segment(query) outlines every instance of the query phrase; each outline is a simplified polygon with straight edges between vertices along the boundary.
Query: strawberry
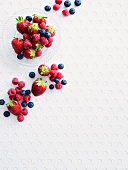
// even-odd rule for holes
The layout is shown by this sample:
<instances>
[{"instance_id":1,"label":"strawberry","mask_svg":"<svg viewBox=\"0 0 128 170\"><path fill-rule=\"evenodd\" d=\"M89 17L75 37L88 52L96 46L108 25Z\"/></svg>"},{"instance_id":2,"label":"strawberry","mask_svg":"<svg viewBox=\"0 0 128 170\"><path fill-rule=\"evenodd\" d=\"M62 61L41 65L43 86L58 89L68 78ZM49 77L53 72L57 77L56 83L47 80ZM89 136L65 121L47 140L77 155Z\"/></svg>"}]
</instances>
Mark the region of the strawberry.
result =
<instances>
[{"instance_id":1,"label":"strawberry","mask_svg":"<svg viewBox=\"0 0 128 170\"><path fill-rule=\"evenodd\" d=\"M39 41L40 39L40 34L33 34L32 36L32 40L35 41Z\"/></svg>"},{"instance_id":2,"label":"strawberry","mask_svg":"<svg viewBox=\"0 0 128 170\"><path fill-rule=\"evenodd\" d=\"M30 35L28 33L24 33L23 36L24 41L26 39L30 39Z\"/></svg>"},{"instance_id":3,"label":"strawberry","mask_svg":"<svg viewBox=\"0 0 128 170\"><path fill-rule=\"evenodd\" d=\"M39 24L39 28L42 29L46 30L46 26L45 22L43 22Z\"/></svg>"},{"instance_id":4,"label":"strawberry","mask_svg":"<svg viewBox=\"0 0 128 170\"><path fill-rule=\"evenodd\" d=\"M52 38L55 34L55 29L51 26L47 26L46 31L47 33L48 31L51 35Z\"/></svg>"},{"instance_id":5,"label":"strawberry","mask_svg":"<svg viewBox=\"0 0 128 170\"><path fill-rule=\"evenodd\" d=\"M40 42L41 41L35 42L37 41L32 41L32 45L33 49L37 50L43 48L43 47Z\"/></svg>"},{"instance_id":6,"label":"strawberry","mask_svg":"<svg viewBox=\"0 0 128 170\"><path fill-rule=\"evenodd\" d=\"M38 73L42 76L48 76L50 71L49 67L43 64L39 66L38 69Z\"/></svg>"},{"instance_id":7,"label":"strawberry","mask_svg":"<svg viewBox=\"0 0 128 170\"><path fill-rule=\"evenodd\" d=\"M31 96L29 95L25 95L23 98L23 99L25 102L29 102L31 98Z\"/></svg>"},{"instance_id":8,"label":"strawberry","mask_svg":"<svg viewBox=\"0 0 128 170\"><path fill-rule=\"evenodd\" d=\"M57 73L56 78L61 79L64 77L62 73L58 72Z\"/></svg>"},{"instance_id":9,"label":"strawberry","mask_svg":"<svg viewBox=\"0 0 128 170\"><path fill-rule=\"evenodd\" d=\"M36 57L35 55L36 51L33 49L26 49L28 50L24 50L23 55L24 53L24 57L28 59L32 59Z\"/></svg>"},{"instance_id":10,"label":"strawberry","mask_svg":"<svg viewBox=\"0 0 128 170\"><path fill-rule=\"evenodd\" d=\"M32 24L27 20L22 17L22 16L18 16L20 17L16 18L17 24L17 29L21 34L29 32L28 31L28 27Z\"/></svg>"},{"instance_id":11,"label":"strawberry","mask_svg":"<svg viewBox=\"0 0 128 170\"><path fill-rule=\"evenodd\" d=\"M26 39L24 42L24 49L28 49L32 48L32 44L31 44L30 40Z\"/></svg>"},{"instance_id":12,"label":"strawberry","mask_svg":"<svg viewBox=\"0 0 128 170\"><path fill-rule=\"evenodd\" d=\"M36 23L31 23L33 24L28 27L28 32L30 35L37 34L38 34L39 28L38 24Z\"/></svg>"},{"instance_id":13,"label":"strawberry","mask_svg":"<svg viewBox=\"0 0 128 170\"><path fill-rule=\"evenodd\" d=\"M41 50L37 50L36 53L36 57L40 57L42 55L42 51Z\"/></svg>"},{"instance_id":14,"label":"strawberry","mask_svg":"<svg viewBox=\"0 0 128 170\"><path fill-rule=\"evenodd\" d=\"M46 43L45 47L48 48L52 46L52 42L51 42L47 44Z\"/></svg>"},{"instance_id":15,"label":"strawberry","mask_svg":"<svg viewBox=\"0 0 128 170\"><path fill-rule=\"evenodd\" d=\"M41 37L40 41L43 46L48 44L48 42L47 38L43 37Z\"/></svg>"},{"instance_id":16,"label":"strawberry","mask_svg":"<svg viewBox=\"0 0 128 170\"><path fill-rule=\"evenodd\" d=\"M33 15L34 17L33 18L33 22L36 23L41 24L43 21L46 25L46 18L48 17L43 16L39 16L35 14Z\"/></svg>"},{"instance_id":17,"label":"strawberry","mask_svg":"<svg viewBox=\"0 0 128 170\"><path fill-rule=\"evenodd\" d=\"M31 90L34 96L39 96L43 94L46 90L47 89L46 82L43 81L42 78L38 78L33 82L32 86L32 89Z\"/></svg>"},{"instance_id":18,"label":"strawberry","mask_svg":"<svg viewBox=\"0 0 128 170\"><path fill-rule=\"evenodd\" d=\"M23 44L23 40L19 38L14 38L11 43L13 48L15 52L15 53L20 54L23 50L24 49Z\"/></svg>"},{"instance_id":19,"label":"strawberry","mask_svg":"<svg viewBox=\"0 0 128 170\"><path fill-rule=\"evenodd\" d=\"M19 94L16 94L15 99L17 101L21 101L23 98L23 96Z\"/></svg>"},{"instance_id":20,"label":"strawberry","mask_svg":"<svg viewBox=\"0 0 128 170\"><path fill-rule=\"evenodd\" d=\"M51 70L58 70L58 66L56 64L52 64L51 66Z\"/></svg>"},{"instance_id":21,"label":"strawberry","mask_svg":"<svg viewBox=\"0 0 128 170\"><path fill-rule=\"evenodd\" d=\"M16 101L15 100L11 100L10 103L6 104L7 107L9 111L13 114L17 116L21 113L21 108L20 104Z\"/></svg>"}]
</instances>

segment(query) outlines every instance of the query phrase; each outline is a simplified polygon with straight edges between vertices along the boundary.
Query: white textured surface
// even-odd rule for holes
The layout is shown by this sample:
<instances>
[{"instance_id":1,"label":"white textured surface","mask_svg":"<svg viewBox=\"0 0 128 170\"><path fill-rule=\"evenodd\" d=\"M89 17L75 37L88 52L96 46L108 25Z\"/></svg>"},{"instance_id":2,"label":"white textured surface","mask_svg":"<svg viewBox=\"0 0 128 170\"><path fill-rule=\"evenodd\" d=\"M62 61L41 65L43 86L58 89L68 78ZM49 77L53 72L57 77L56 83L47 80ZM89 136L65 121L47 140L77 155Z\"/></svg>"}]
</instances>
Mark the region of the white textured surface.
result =
<instances>
[{"instance_id":1,"label":"white textured surface","mask_svg":"<svg viewBox=\"0 0 128 170\"><path fill-rule=\"evenodd\" d=\"M88 0L84 1L84 5L79 8L76 15L66 18L61 17L60 11L55 14L60 23L60 28L62 32L62 40L60 49L48 64L56 62L56 63L63 62L66 67L64 71L65 76L68 81L68 86L61 91L48 92L43 96L39 98L33 99L35 106L23 124L18 124L14 116L7 118L3 117L4 107L0 107L0 170L128 170L128 164L128 94L128 47L127 43L128 37L128 0ZM10 81L12 77L17 76L22 80L28 81L28 88L32 81L28 77L28 71L36 71L36 68L18 66L12 62L6 54L6 51L1 50L0 61L0 97L6 96L6 91L11 85ZM1 27L12 14L18 10L34 7L43 9L43 1L39 0L33 1L27 0L23 1L17 0L13 1L9 0L4 1L0 0L0 25ZM2 39L0 42L0 48L2 48ZM52 0L49 2L52 4Z\"/></svg>"}]
</instances>

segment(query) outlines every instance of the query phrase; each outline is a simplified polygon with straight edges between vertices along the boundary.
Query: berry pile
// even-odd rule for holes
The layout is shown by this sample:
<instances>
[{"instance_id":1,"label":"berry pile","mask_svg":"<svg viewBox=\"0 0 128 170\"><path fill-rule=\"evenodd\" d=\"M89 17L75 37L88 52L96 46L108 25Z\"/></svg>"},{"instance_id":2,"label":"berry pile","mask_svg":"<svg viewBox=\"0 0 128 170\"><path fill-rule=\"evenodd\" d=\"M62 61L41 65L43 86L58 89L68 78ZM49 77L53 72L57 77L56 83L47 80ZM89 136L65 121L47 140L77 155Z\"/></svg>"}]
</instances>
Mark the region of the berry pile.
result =
<instances>
[{"instance_id":1,"label":"berry pile","mask_svg":"<svg viewBox=\"0 0 128 170\"><path fill-rule=\"evenodd\" d=\"M45 47L47 48L51 47L54 39L53 38L55 34L55 29L51 26L47 25L47 20L46 22L47 17L41 16L39 16L34 14L33 17L29 16L26 16L26 18L24 18L21 16L20 15L17 19L16 17L17 25L16 25L18 32L20 32L22 34L23 38L14 38L11 43L14 50L17 55L17 58L20 60L24 58L24 57L28 59L33 59L41 56L42 55L42 51L41 49Z\"/></svg>"},{"instance_id":2,"label":"berry pile","mask_svg":"<svg viewBox=\"0 0 128 170\"><path fill-rule=\"evenodd\" d=\"M65 16L69 16L69 13L71 15L75 14L75 9L74 8L70 8L69 11L67 8L71 6L71 4L70 0L65 0L64 3L64 5L66 9L64 9L63 11L62 9L62 14ZM55 0L55 4L53 5L53 9L54 11L58 11L60 8L61 3L62 5L62 0ZM75 0L74 3L76 7L80 6L81 4L81 0ZM51 7L47 5L44 7L45 11L47 11L47 12L51 10Z\"/></svg>"},{"instance_id":3,"label":"berry pile","mask_svg":"<svg viewBox=\"0 0 128 170\"><path fill-rule=\"evenodd\" d=\"M22 89L25 87L25 82L23 81L19 81L18 78L14 78L13 77L12 82L13 85L17 85L18 86L14 88L10 88L8 91L9 99L11 100L10 102L6 104L6 106L8 110L9 111L5 111L4 114L5 117L9 117L10 115L10 111L13 115L17 116L17 120L20 122L22 122L24 120L24 116L27 116L28 114L28 109L26 107L32 108L34 105L34 103L29 101L31 100L31 92L30 90L26 90ZM4 105L5 103L5 102L2 98L0 101L0 105Z\"/></svg>"}]
</instances>

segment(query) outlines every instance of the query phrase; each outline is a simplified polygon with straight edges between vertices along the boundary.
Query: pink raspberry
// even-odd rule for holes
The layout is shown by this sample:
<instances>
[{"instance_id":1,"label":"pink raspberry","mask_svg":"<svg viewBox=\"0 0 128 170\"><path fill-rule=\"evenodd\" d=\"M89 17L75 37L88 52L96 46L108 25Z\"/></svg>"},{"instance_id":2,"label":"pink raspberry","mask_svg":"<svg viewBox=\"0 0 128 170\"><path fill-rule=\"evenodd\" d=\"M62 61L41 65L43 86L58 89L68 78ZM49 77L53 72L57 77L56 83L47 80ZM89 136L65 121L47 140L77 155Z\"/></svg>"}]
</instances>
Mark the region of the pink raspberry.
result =
<instances>
[{"instance_id":1,"label":"pink raspberry","mask_svg":"<svg viewBox=\"0 0 128 170\"><path fill-rule=\"evenodd\" d=\"M69 15L69 11L66 9L62 11L62 13L64 16L68 16Z\"/></svg>"},{"instance_id":2,"label":"pink raspberry","mask_svg":"<svg viewBox=\"0 0 128 170\"><path fill-rule=\"evenodd\" d=\"M53 6L53 10L58 11L60 9L60 5L58 4L54 4Z\"/></svg>"},{"instance_id":3,"label":"pink raspberry","mask_svg":"<svg viewBox=\"0 0 128 170\"><path fill-rule=\"evenodd\" d=\"M60 81L59 83L55 84L55 88L58 90L62 89L63 86L62 85Z\"/></svg>"},{"instance_id":4,"label":"pink raspberry","mask_svg":"<svg viewBox=\"0 0 128 170\"><path fill-rule=\"evenodd\" d=\"M12 88L8 91L8 94L11 96L15 96L16 94L16 90Z\"/></svg>"},{"instance_id":5,"label":"pink raspberry","mask_svg":"<svg viewBox=\"0 0 128 170\"><path fill-rule=\"evenodd\" d=\"M53 42L53 38L51 37L47 39L49 43L52 43Z\"/></svg>"},{"instance_id":6,"label":"pink raspberry","mask_svg":"<svg viewBox=\"0 0 128 170\"><path fill-rule=\"evenodd\" d=\"M23 99L25 102L29 102L31 98L31 96L29 95L25 95L24 97L23 95Z\"/></svg>"},{"instance_id":7,"label":"pink raspberry","mask_svg":"<svg viewBox=\"0 0 128 170\"><path fill-rule=\"evenodd\" d=\"M21 88L25 87L25 82L24 81L20 81L18 84L19 87Z\"/></svg>"},{"instance_id":8,"label":"pink raspberry","mask_svg":"<svg viewBox=\"0 0 128 170\"><path fill-rule=\"evenodd\" d=\"M20 114L20 115L17 116L18 123L19 122L20 122L24 121L24 116Z\"/></svg>"},{"instance_id":9,"label":"pink raspberry","mask_svg":"<svg viewBox=\"0 0 128 170\"><path fill-rule=\"evenodd\" d=\"M42 29L46 30L46 25L43 21L40 25L39 23L39 27Z\"/></svg>"},{"instance_id":10,"label":"pink raspberry","mask_svg":"<svg viewBox=\"0 0 128 170\"><path fill-rule=\"evenodd\" d=\"M30 39L30 35L28 33L24 33L23 36L24 41L26 39Z\"/></svg>"},{"instance_id":11,"label":"pink raspberry","mask_svg":"<svg viewBox=\"0 0 128 170\"><path fill-rule=\"evenodd\" d=\"M32 37L33 41L39 41L40 39L40 34L33 34Z\"/></svg>"},{"instance_id":12,"label":"pink raspberry","mask_svg":"<svg viewBox=\"0 0 128 170\"><path fill-rule=\"evenodd\" d=\"M49 74L54 77L56 77L57 71L55 70L50 70Z\"/></svg>"},{"instance_id":13,"label":"pink raspberry","mask_svg":"<svg viewBox=\"0 0 128 170\"><path fill-rule=\"evenodd\" d=\"M19 81L18 78L14 77L12 80L12 84L17 85Z\"/></svg>"},{"instance_id":14,"label":"pink raspberry","mask_svg":"<svg viewBox=\"0 0 128 170\"><path fill-rule=\"evenodd\" d=\"M55 3L60 5L61 3L62 5L62 0L55 0Z\"/></svg>"},{"instance_id":15,"label":"pink raspberry","mask_svg":"<svg viewBox=\"0 0 128 170\"><path fill-rule=\"evenodd\" d=\"M51 66L51 70L58 70L58 66L56 64L52 64Z\"/></svg>"},{"instance_id":16,"label":"pink raspberry","mask_svg":"<svg viewBox=\"0 0 128 170\"><path fill-rule=\"evenodd\" d=\"M48 38L43 37L42 36L40 40L41 42L41 43L43 46L48 44L49 43L47 39Z\"/></svg>"},{"instance_id":17,"label":"pink raspberry","mask_svg":"<svg viewBox=\"0 0 128 170\"><path fill-rule=\"evenodd\" d=\"M19 94L16 94L15 99L16 101L20 101L23 100L23 96Z\"/></svg>"},{"instance_id":18,"label":"pink raspberry","mask_svg":"<svg viewBox=\"0 0 128 170\"><path fill-rule=\"evenodd\" d=\"M58 72L56 76L56 78L61 79L64 77L62 73Z\"/></svg>"},{"instance_id":19,"label":"pink raspberry","mask_svg":"<svg viewBox=\"0 0 128 170\"><path fill-rule=\"evenodd\" d=\"M40 57L42 55L42 51L41 50L37 50L36 53L36 57Z\"/></svg>"},{"instance_id":20,"label":"pink raspberry","mask_svg":"<svg viewBox=\"0 0 128 170\"><path fill-rule=\"evenodd\" d=\"M24 43L23 46L24 44L24 49L31 49L32 47L32 43L29 41L31 40L25 39Z\"/></svg>"},{"instance_id":21,"label":"pink raspberry","mask_svg":"<svg viewBox=\"0 0 128 170\"><path fill-rule=\"evenodd\" d=\"M55 77L53 76L51 76L49 77L50 81L54 82Z\"/></svg>"},{"instance_id":22,"label":"pink raspberry","mask_svg":"<svg viewBox=\"0 0 128 170\"><path fill-rule=\"evenodd\" d=\"M51 42L46 45L44 46L47 48L51 47L52 46L52 42Z\"/></svg>"},{"instance_id":23,"label":"pink raspberry","mask_svg":"<svg viewBox=\"0 0 128 170\"><path fill-rule=\"evenodd\" d=\"M28 110L25 108L24 107L21 111L21 112L24 116L28 115Z\"/></svg>"},{"instance_id":24,"label":"pink raspberry","mask_svg":"<svg viewBox=\"0 0 128 170\"><path fill-rule=\"evenodd\" d=\"M16 94L19 94L22 89L23 88L17 87L14 89L16 90Z\"/></svg>"},{"instance_id":25,"label":"pink raspberry","mask_svg":"<svg viewBox=\"0 0 128 170\"><path fill-rule=\"evenodd\" d=\"M14 96L12 95L13 96L9 95L9 99L11 100L15 99L15 94Z\"/></svg>"}]
</instances>

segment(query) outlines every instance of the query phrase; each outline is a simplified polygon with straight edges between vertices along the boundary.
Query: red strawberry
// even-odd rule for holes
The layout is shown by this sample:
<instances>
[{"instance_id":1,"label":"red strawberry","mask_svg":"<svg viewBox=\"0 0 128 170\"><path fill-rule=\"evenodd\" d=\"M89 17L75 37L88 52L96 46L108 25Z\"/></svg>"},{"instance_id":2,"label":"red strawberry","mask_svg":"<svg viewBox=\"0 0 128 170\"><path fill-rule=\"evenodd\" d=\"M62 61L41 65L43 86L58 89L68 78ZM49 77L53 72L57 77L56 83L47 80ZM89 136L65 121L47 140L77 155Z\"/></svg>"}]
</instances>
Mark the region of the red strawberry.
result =
<instances>
[{"instance_id":1,"label":"red strawberry","mask_svg":"<svg viewBox=\"0 0 128 170\"><path fill-rule=\"evenodd\" d=\"M31 44L30 40L26 39L24 42L24 49L28 49L32 48L32 42Z\"/></svg>"},{"instance_id":2,"label":"red strawberry","mask_svg":"<svg viewBox=\"0 0 128 170\"><path fill-rule=\"evenodd\" d=\"M45 47L48 48L52 46L52 42L51 42L47 44L46 43Z\"/></svg>"},{"instance_id":3,"label":"red strawberry","mask_svg":"<svg viewBox=\"0 0 128 170\"><path fill-rule=\"evenodd\" d=\"M12 80L12 84L17 85L19 81L18 78L14 77Z\"/></svg>"},{"instance_id":4,"label":"red strawberry","mask_svg":"<svg viewBox=\"0 0 128 170\"><path fill-rule=\"evenodd\" d=\"M24 49L23 44L23 40L19 38L15 38L11 41L13 42L11 43L13 48L15 52L15 53L20 54L23 50Z\"/></svg>"},{"instance_id":5,"label":"red strawberry","mask_svg":"<svg viewBox=\"0 0 128 170\"><path fill-rule=\"evenodd\" d=\"M48 42L47 38L43 37L41 37L40 41L43 46L48 44Z\"/></svg>"},{"instance_id":6,"label":"red strawberry","mask_svg":"<svg viewBox=\"0 0 128 170\"><path fill-rule=\"evenodd\" d=\"M40 39L40 34L33 34L32 37L33 41L39 41Z\"/></svg>"},{"instance_id":7,"label":"red strawberry","mask_svg":"<svg viewBox=\"0 0 128 170\"><path fill-rule=\"evenodd\" d=\"M46 25L46 18L48 17L43 16L39 16L35 14L33 15L34 17L33 18L33 22L36 23L41 24L43 21Z\"/></svg>"},{"instance_id":8,"label":"red strawberry","mask_svg":"<svg viewBox=\"0 0 128 170\"><path fill-rule=\"evenodd\" d=\"M55 0L55 3L60 5L61 3L62 5L62 0Z\"/></svg>"},{"instance_id":9,"label":"red strawberry","mask_svg":"<svg viewBox=\"0 0 128 170\"><path fill-rule=\"evenodd\" d=\"M56 77L57 71L55 70L50 70L49 74L54 77Z\"/></svg>"},{"instance_id":10,"label":"red strawberry","mask_svg":"<svg viewBox=\"0 0 128 170\"><path fill-rule=\"evenodd\" d=\"M60 5L58 4L54 4L53 6L53 10L58 11L60 9Z\"/></svg>"},{"instance_id":11,"label":"red strawberry","mask_svg":"<svg viewBox=\"0 0 128 170\"><path fill-rule=\"evenodd\" d=\"M32 45L33 49L37 49L36 50L43 48L43 47L40 42L41 41L35 42L37 41L32 41Z\"/></svg>"},{"instance_id":12,"label":"red strawberry","mask_svg":"<svg viewBox=\"0 0 128 170\"><path fill-rule=\"evenodd\" d=\"M37 23L34 23L28 27L28 32L30 35L37 34L38 34L39 28L39 27Z\"/></svg>"},{"instance_id":13,"label":"red strawberry","mask_svg":"<svg viewBox=\"0 0 128 170\"><path fill-rule=\"evenodd\" d=\"M51 37L46 39L49 41L47 42L52 43L53 42L53 38Z\"/></svg>"},{"instance_id":14,"label":"red strawberry","mask_svg":"<svg viewBox=\"0 0 128 170\"><path fill-rule=\"evenodd\" d=\"M19 94L16 94L15 99L16 101L20 101L23 100L23 96Z\"/></svg>"},{"instance_id":15,"label":"red strawberry","mask_svg":"<svg viewBox=\"0 0 128 170\"><path fill-rule=\"evenodd\" d=\"M7 104L6 105L9 111L13 114L17 116L21 113L21 107L19 103L17 101L13 100L9 103Z\"/></svg>"},{"instance_id":16,"label":"red strawberry","mask_svg":"<svg viewBox=\"0 0 128 170\"><path fill-rule=\"evenodd\" d=\"M26 49L28 50L24 50L23 54L25 58L30 59L32 59L36 57L35 55L36 51L33 49Z\"/></svg>"},{"instance_id":17,"label":"red strawberry","mask_svg":"<svg viewBox=\"0 0 128 170\"><path fill-rule=\"evenodd\" d=\"M52 64L51 66L51 70L58 70L58 66L56 64Z\"/></svg>"},{"instance_id":18,"label":"red strawberry","mask_svg":"<svg viewBox=\"0 0 128 170\"><path fill-rule=\"evenodd\" d=\"M69 13L68 9L66 9L62 11L62 13L64 16L68 16L69 14Z\"/></svg>"},{"instance_id":19,"label":"red strawberry","mask_svg":"<svg viewBox=\"0 0 128 170\"><path fill-rule=\"evenodd\" d=\"M8 91L8 94L11 96L15 96L16 94L16 90L12 88Z\"/></svg>"},{"instance_id":20,"label":"red strawberry","mask_svg":"<svg viewBox=\"0 0 128 170\"><path fill-rule=\"evenodd\" d=\"M29 32L28 31L28 27L32 24L27 20L25 20L22 16L18 16L20 17L16 18L17 24L17 29L21 34Z\"/></svg>"},{"instance_id":21,"label":"red strawberry","mask_svg":"<svg viewBox=\"0 0 128 170\"><path fill-rule=\"evenodd\" d=\"M28 110L25 108L24 107L21 111L21 112L24 116L28 115Z\"/></svg>"},{"instance_id":22,"label":"red strawberry","mask_svg":"<svg viewBox=\"0 0 128 170\"><path fill-rule=\"evenodd\" d=\"M24 41L26 39L30 39L30 35L28 33L24 33L23 36Z\"/></svg>"},{"instance_id":23,"label":"red strawberry","mask_svg":"<svg viewBox=\"0 0 128 170\"><path fill-rule=\"evenodd\" d=\"M41 22L43 23L39 24L39 28L46 30L46 26L45 22Z\"/></svg>"},{"instance_id":24,"label":"red strawberry","mask_svg":"<svg viewBox=\"0 0 128 170\"><path fill-rule=\"evenodd\" d=\"M56 78L61 79L64 77L62 73L58 72L57 73Z\"/></svg>"},{"instance_id":25,"label":"red strawberry","mask_svg":"<svg viewBox=\"0 0 128 170\"><path fill-rule=\"evenodd\" d=\"M38 69L38 73L42 76L48 76L49 75L49 71L50 71L49 67L43 64L39 66Z\"/></svg>"},{"instance_id":26,"label":"red strawberry","mask_svg":"<svg viewBox=\"0 0 128 170\"><path fill-rule=\"evenodd\" d=\"M43 94L46 90L47 89L46 82L43 81L42 78L37 78L37 80L33 82L31 92L32 90L33 95L35 96L39 96Z\"/></svg>"},{"instance_id":27,"label":"red strawberry","mask_svg":"<svg viewBox=\"0 0 128 170\"><path fill-rule=\"evenodd\" d=\"M51 26L47 26L46 31L50 33L51 35L52 38L55 34L55 29Z\"/></svg>"},{"instance_id":28,"label":"red strawberry","mask_svg":"<svg viewBox=\"0 0 128 170\"><path fill-rule=\"evenodd\" d=\"M40 57L42 55L42 51L41 50L37 50L36 53L36 57Z\"/></svg>"},{"instance_id":29,"label":"red strawberry","mask_svg":"<svg viewBox=\"0 0 128 170\"><path fill-rule=\"evenodd\" d=\"M25 121L24 120L24 116L21 114L17 116L18 123L19 122Z\"/></svg>"},{"instance_id":30,"label":"red strawberry","mask_svg":"<svg viewBox=\"0 0 128 170\"><path fill-rule=\"evenodd\" d=\"M23 99L25 102L29 102L31 98L31 96L29 95L25 95L24 97L23 95Z\"/></svg>"},{"instance_id":31,"label":"red strawberry","mask_svg":"<svg viewBox=\"0 0 128 170\"><path fill-rule=\"evenodd\" d=\"M19 94L22 89L23 88L17 87L14 89L16 90L16 94Z\"/></svg>"},{"instance_id":32,"label":"red strawberry","mask_svg":"<svg viewBox=\"0 0 128 170\"><path fill-rule=\"evenodd\" d=\"M63 86L60 81L59 83L55 84L55 88L58 90L62 89Z\"/></svg>"}]
</instances>

